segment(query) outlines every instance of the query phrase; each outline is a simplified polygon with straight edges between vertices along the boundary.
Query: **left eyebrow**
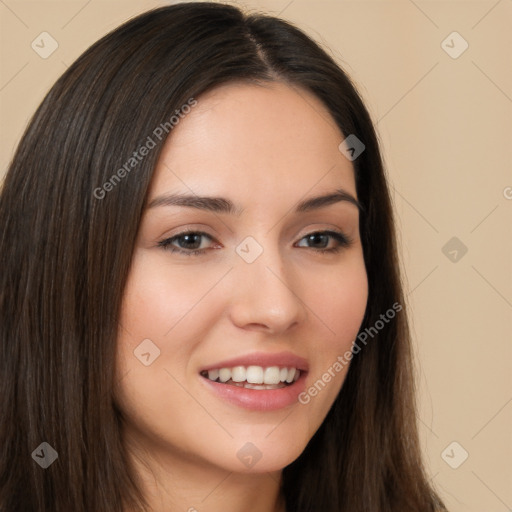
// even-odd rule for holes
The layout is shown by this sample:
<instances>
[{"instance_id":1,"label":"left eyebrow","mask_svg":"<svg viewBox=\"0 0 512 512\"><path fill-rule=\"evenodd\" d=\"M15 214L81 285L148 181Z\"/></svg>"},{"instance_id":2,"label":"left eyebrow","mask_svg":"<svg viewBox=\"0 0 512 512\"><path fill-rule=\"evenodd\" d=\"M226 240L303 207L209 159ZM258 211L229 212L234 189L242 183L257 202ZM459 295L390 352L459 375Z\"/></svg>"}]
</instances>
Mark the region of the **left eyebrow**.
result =
<instances>
[{"instance_id":1,"label":"left eyebrow","mask_svg":"<svg viewBox=\"0 0 512 512\"><path fill-rule=\"evenodd\" d=\"M219 213L223 213L240 216L244 209L234 204L231 200L220 197L211 197L183 194L167 194L154 198L147 207L148 209L161 206L177 206L193 208ZM331 193L306 199L298 203L295 210L296 213L302 213L322 208L340 202L347 202L354 205L362 212L363 208L360 202L348 192L342 189L339 189Z\"/></svg>"},{"instance_id":2,"label":"left eyebrow","mask_svg":"<svg viewBox=\"0 0 512 512\"><path fill-rule=\"evenodd\" d=\"M340 202L344 201L354 205L362 212L364 210L362 205L356 198L346 191L342 189L339 189L334 192L329 194L310 198L300 202L296 208L296 212L305 212L324 207Z\"/></svg>"}]
</instances>

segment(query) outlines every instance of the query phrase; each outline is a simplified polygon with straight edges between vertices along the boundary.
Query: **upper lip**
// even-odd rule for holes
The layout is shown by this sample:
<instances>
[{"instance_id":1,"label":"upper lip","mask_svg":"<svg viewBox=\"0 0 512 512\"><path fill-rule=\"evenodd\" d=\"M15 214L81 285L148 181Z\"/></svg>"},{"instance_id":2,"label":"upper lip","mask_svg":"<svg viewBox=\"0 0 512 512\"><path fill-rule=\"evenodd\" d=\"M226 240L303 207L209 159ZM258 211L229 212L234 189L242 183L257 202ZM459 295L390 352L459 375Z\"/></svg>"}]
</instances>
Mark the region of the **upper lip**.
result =
<instances>
[{"instance_id":1,"label":"upper lip","mask_svg":"<svg viewBox=\"0 0 512 512\"><path fill-rule=\"evenodd\" d=\"M242 366L246 367L251 366L260 366L265 368L274 366L291 368L295 368L302 371L307 371L309 367L307 360L290 352L269 353L257 352L222 361L208 365L201 369L200 372L216 369L225 368L231 368L237 366Z\"/></svg>"}]
</instances>

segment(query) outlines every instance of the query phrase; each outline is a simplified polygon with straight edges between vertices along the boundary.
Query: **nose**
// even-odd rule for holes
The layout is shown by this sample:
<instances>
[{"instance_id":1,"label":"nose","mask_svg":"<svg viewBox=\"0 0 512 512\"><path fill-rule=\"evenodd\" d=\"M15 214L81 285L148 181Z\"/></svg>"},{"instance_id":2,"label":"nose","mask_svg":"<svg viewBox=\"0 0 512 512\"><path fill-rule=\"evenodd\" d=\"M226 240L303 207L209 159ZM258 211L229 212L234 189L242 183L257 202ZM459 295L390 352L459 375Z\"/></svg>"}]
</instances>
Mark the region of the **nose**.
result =
<instances>
[{"instance_id":1,"label":"nose","mask_svg":"<svg viewBox=\"0 0 512 512\"><path fill-rule=\"evenodd\" d=\"M237 261L233 274L235 281L230 306L230 319L237 327L253 330L258 330L271 334L283 333L302 323L306 317L305 300L300 296L299 275L294 273L292 268L285 262L277 249L272 251L266 248L256 261L249 263L242 260Z\"/></svg>"}]
</instances>

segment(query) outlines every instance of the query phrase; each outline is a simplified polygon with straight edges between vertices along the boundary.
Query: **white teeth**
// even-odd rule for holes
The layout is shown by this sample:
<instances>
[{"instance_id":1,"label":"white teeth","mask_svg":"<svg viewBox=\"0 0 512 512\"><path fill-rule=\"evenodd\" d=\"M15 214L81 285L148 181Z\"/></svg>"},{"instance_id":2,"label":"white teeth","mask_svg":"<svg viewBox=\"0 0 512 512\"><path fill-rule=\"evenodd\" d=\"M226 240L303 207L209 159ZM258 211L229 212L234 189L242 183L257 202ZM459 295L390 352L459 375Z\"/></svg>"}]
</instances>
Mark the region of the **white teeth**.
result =
<instances>
[{"instance_id":1,"label":"white teeth","mask_svg":"<svg viewBox=\"0 0 512 512\"><path fill-rule=\"evenodd\" d=\"M253 384L263 384L263 368L259 366L249 366L247 369L246 375L246 379L248 383Z\"/></svg>"},{"instance_id":2,"label":"white teeth","mask_svg":"<svg viewBox=\"0 0 512 512\"><path fill-rule=\"evenodd\" d=\"M266 384L260 385L246 383L242 385L244 386L243 387L247 389L261 390L272 389L280 389L284 387L285 387L285 385L281 383L280 383L276 385L270 385Z\"/></svg>"},{"instance_id":3,"label":"white teeth","mask_svg":"<svg viewBox=\"0 0 512 512\"><path fill-rule=\"evenodd\" d=\"M284 386L284 383L290 384L298 380L300 376L300 371L295 368L279 368L278 366L264 367L254 365L249 367L239 366L228 368L213 369L201 373L210 380L225 383L231 380L231 383L241 387L245 387L251 389L276 389Z\"/></svg>"},{"instance_id":4,"label":"white teeth","mask_svg":"<svg viewBox=\"0 0 512 512\"><path fill-rule=\"evenodd\" d=\"M296 370L295 368L289 368L288 371L288 375L286 381L288 383L294 382L293 381L295 376Z\"/></svg>"},{"instance_id":5,"label":"white teeth","mask_svg":"<svg viewBox=\"0 0 512 512\"><path fill-rule=\"evenodd\" d=\"M264 370L263 383L268 385L277 384L280 382L280 371L279 367L273 366L275 367L269 367Z\"/></svg>"},{"instance_id":6,"label":"white teeth","mask_svg":"<svg viewBox=\"0 0 512 512\"><path fill-rule=\"evenodd\" d=\"M211 380L215 381L219 376L219 370L215 369L213 370L209 370L208 372L208 376L209 380Z\"/></svg>"},{"instance_id":7,"label":"white teeth","mask_svg":"<svg viewBox=\"0 0 512 512\"><path fill-rule=\"evenodd\" d=\"M264 385L259 385L247 383L244 386L244 388L249 389L262 390L268 388Z\"/></svg>"},{"instance_id":8,"label":"white teeth","mask_svg":"<svg viewBox=\"0 0 512 512\"><path fill-rule=\"evenodd\" d=\"M241 366L238 366L231 369L231 377L234 382L244 382L246 379L246 371L245 367Z\"/></svg>"},{"instance_id":9,"label":"white teeth","mask_svg":"<svg viewBox=\"0 0 512 512\"><path fill-rule=\"evenodd\" d=\"M228 368L223 368L219 369L219 378L220 382L226 382L231 379L231 370Z\"/></svg>"}]
</instances>

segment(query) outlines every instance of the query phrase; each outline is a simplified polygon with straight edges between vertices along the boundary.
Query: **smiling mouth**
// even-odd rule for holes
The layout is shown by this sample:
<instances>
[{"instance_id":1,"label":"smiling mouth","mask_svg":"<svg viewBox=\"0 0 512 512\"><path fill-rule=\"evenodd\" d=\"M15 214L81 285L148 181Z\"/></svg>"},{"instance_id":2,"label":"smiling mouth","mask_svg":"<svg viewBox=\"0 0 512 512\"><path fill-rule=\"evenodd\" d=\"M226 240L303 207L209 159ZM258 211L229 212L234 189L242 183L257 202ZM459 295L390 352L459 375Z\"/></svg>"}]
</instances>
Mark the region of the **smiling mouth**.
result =
<instances>
[{"instance_id":1,"label":"smiling mouth","mask_svg":"<svg viewBox=\"0 0 512 512\"><path fill-rule=\"evenodd\" d=\"M276 366L266 367L254 366L237 366L229 368L227 367L202 371L200 375L207 379L214 382L256 390L268 390L281 389L290 386L300 378L301 371L293 367L282 367Z\"/></svg>"}]
</instances>

